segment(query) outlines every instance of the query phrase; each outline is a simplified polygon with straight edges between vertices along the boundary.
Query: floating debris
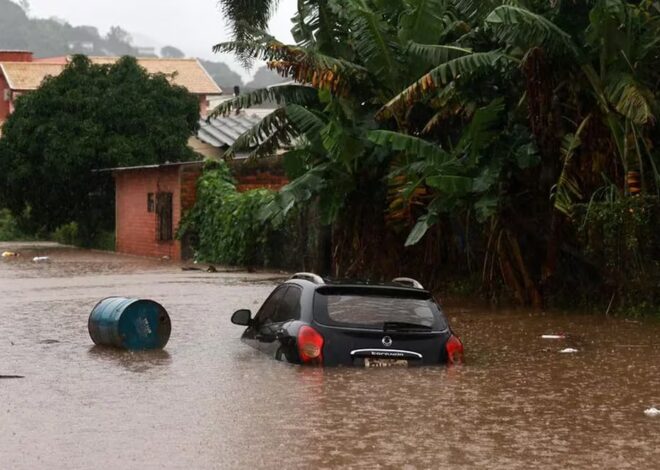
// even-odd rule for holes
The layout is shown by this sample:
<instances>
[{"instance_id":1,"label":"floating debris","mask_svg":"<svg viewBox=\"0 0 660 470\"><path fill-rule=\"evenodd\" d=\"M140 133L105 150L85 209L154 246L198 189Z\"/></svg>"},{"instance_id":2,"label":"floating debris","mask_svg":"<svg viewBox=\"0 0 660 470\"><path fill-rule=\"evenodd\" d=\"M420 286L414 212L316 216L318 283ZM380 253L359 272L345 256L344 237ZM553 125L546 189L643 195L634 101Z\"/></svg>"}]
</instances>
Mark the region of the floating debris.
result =
<instances>
[{"instance_id":1,"label":"floating debris","mask_svg":"<svg viewBox=\"0 0 660 470\"><path fill-rule=\"evenodd\" d=\"M171 331L171 322L167 311L159 304L151 300L116 297L110 297L99 302L91 312L88 322L89 334L96 345L113 347L130 350L141 350L160 349L164 348L169 339Z\"/></svg>"},{"instance_id":2,"label":"floating debris","mask_svg":"<svg viewBox=\"0 0 660 470\"><path fill-rule=\"evenodd\" d=\"M660 416L660 409L654 408L656 407L652 407L644 411L645 416L654 417Z\"/></svg>"},{"instance_id":3,"label":"floating debris","mask_svg":"<svg viewBox=\"0 0 660 470\"><path fill-rule=\"evenodd\" d=\"M566 339L566 335L562 334L545 334L547 335L542 335L541 338L544 339L553 340Z\"/></svg>"},{"instance_id":4,"label":"floating debris","mask_svg":"<svg viewBox=\"0 0 660 470\"><path fill-rule=\"evenodd\" d=\"M24 376L14 375L0 375L0 379L20 379L24 378Z\"/></svg>"},{"instance_id":5,"label":"floating debris","mask_svg":"<svg viewBox=\"0 0 660 470\"><path fill-rule=\"evenodd\" d=\"M577 353L578 351L577 349L571 348L566 348L560 351L560 353L564 354L568 354Z\"/></svg>"},{"instance_id":6,"label":"floating debris","mask_svg":"<svg viewBox=\"0 0 660 470\"><path fill-rule=\"evenodd\" d=\"M41 256L43 257L34 257L32 261L36 263L45 263L50 261L50 258L46 256Z\"/></svg>"},{"instance_id":7,"label":"floating debris","mask_svg":"<svg viewBox=\"0 0 660 470\"><path fill-rule=\"evenodd\" d=\"M2 253L2 256L3 258L16 257L20 256L20 254L16 252L6 251Z\"/></svg>"}]
</instances>

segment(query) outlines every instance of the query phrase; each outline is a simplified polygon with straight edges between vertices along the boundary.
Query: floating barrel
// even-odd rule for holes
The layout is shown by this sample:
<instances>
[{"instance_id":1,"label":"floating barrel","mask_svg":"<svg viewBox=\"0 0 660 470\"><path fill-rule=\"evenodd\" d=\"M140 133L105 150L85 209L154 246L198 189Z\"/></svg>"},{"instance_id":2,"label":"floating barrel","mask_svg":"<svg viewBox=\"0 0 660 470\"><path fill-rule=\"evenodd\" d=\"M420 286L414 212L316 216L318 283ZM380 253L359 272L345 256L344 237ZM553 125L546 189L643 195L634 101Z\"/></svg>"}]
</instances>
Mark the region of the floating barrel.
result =
<instances>
[{"instance_id":1,"label":"floating barrel","mask_svg":"<svg viewBox=\"0 0 660 470\"><path fill-rule=\"evenodd\" d=\"M167 311L158 303L150 300L125 298L121 297L111 297L100 301L91 312L88 323L89 334L96 345L111 346L131 350L138 350L161 349L167 344L171 333L171 322Z\"/></svg>"}]
</instances>

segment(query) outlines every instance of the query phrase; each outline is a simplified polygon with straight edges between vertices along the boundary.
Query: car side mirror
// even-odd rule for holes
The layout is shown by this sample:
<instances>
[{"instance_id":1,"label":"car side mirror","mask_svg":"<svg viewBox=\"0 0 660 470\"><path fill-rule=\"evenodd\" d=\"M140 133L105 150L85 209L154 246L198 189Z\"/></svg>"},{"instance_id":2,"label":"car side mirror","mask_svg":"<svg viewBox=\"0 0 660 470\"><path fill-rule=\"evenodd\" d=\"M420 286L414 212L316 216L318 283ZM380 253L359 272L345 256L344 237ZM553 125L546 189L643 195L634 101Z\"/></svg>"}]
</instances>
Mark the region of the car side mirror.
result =
<instances>
[{"instance_id":1,"label":"car side mirror","mask_svg":"<svg viewBox=\"0 0 660 470\"><path fill-rule=\"evenodd\" d=\"M242 309L237 311L232 315L231 322L236 325L243 326L250 326L252 319L252 314L250 310L246 309Z\"/></svg>"}]
</instances>

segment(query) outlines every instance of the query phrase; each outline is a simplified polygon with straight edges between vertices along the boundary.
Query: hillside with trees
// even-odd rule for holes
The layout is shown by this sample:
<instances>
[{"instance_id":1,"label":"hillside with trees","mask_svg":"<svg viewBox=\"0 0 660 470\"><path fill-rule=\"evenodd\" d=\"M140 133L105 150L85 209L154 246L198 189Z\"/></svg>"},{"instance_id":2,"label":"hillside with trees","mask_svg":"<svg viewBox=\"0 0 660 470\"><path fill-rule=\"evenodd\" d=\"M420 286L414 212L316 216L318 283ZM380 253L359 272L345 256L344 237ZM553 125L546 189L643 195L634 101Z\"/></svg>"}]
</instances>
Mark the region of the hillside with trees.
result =
<instances>
[{"instance_id":1,"label":"hillside with trees","mask_svg":"<svg viewBox=\"0 0 660 470\"><path fill-rule=\"evenodd\" d=\"M0 49L16 49L33 51L37 57L43 57L82 53L89 55L132 55L137 52L130 43L130 35L118 26L112 28L106 36L101 36L97 28L90 26L73 26L63 20L52 18L48 19L34 18L30 17L26 11L27 5L25 1L22 6L9 0L0 0Z\"/></svg>"}]
</instances>

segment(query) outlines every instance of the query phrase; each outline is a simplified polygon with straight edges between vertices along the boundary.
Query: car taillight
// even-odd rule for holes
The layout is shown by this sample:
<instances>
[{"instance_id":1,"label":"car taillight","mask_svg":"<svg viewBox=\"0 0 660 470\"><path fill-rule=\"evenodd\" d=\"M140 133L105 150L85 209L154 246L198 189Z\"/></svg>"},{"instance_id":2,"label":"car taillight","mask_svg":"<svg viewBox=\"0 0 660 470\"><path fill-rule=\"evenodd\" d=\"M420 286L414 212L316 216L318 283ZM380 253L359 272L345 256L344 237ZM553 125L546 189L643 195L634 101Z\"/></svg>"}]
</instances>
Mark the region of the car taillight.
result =
<instances>
[{"instance_id":1,"label":"car taillight","mask_svg":"<svg viewBox=\"0 0 660 470\"><path fill-rule=\"evenodd\" d=\"M313 328L309 326L302 326L299 331L298 336L298 348L300 359L303 364L322 364L323 357L322 352L324 341L323 337Z\"/></svg>"},{"instance_id":2,"label":"car taillight","mask_svg":"<svg viewBox=\"0 0 660 470\"><path fill-rule=\"evenodd\" d=\"M446 344L446 348L448 360L448 364L462 364L464 357L464 350L463 345L459 338L453 335L451 335Z\"/></svg>"}]
</instances>

